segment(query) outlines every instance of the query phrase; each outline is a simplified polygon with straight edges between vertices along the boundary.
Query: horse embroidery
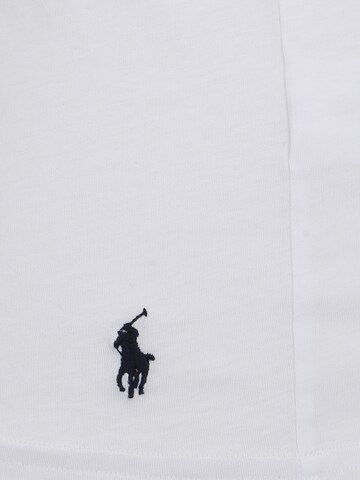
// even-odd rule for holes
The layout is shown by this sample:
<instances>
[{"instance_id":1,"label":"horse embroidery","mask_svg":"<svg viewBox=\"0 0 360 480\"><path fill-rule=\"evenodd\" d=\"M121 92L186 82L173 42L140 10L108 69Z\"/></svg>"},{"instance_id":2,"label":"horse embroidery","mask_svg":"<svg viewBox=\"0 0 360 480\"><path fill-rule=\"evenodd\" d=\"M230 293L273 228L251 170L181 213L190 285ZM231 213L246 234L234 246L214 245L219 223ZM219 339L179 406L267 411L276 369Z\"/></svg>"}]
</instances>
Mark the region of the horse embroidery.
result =
<instances>
[{"instance_id":1,"label":"horse embroidery","mask_svg":"<svg viewBox=\"0 0 360 480\"><path fill-rule=\"evenodd\" d=\"M126 372L128 375L128 398L133 398L135 389L138 388L139 395L144 394L144 386L147 380L150 361L154 361L155 357L151 354L144 354L138 345L137 340L139 333L137 329L132 326L139 318L143 316L147 317L147 310L144 308L142 313L134 318L131 322L124 324L122 328L118 331L118 336L113 345L121 356L121 362L119 371L117 377L117 384L121 392L126 391L122 383L122 377ZM119 349L121 346L121 352Z\"/></svg>"}]
</instances>

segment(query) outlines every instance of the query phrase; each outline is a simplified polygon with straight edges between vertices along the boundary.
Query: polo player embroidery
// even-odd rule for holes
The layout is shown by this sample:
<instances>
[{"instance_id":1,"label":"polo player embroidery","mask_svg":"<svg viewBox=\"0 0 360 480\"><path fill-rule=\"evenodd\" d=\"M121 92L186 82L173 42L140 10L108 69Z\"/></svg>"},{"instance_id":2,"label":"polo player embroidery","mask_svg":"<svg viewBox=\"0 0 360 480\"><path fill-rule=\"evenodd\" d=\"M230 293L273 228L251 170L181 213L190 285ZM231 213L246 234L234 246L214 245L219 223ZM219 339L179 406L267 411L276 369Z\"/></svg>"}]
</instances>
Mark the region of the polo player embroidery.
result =
<instances>
[{"instance_id":1,"label":"polo player embroidery","mask_svg":"<svg viewBox=\"0 0 360 480\"><path fill-rule=\"evenodd\" d=\"M137 341L139 334L138 330L132 326L137 320L143 316L147 317L147 310L144 308L141 314L137 316L130 322L124 324L122 328L118 331L118 336L113 345L114 347L119 353L121 357L121 362L119 371L117 377L117 384L121 392L126 391L122 383L122 378L127 372L128 376L128 398L133 398L135 389L138 388L139 395L144 394L144 386L147 380L149 369L150 361L154 361L155 357L150 353L145 354L141 351Z\"/></svg>"}]
</instances>

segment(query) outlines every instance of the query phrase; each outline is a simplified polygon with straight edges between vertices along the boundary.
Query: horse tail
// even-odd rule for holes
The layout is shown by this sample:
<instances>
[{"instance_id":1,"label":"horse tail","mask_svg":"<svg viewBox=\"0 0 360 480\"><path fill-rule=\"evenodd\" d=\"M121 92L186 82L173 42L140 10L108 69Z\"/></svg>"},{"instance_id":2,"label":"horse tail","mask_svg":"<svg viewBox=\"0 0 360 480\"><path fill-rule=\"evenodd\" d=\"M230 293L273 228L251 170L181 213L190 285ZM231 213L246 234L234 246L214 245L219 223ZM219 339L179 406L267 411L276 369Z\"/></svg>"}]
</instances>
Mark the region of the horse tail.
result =
<instances>
[{"instance_id":1,"label":"horse tail","mask_svg":"<svg viewBox=\"0 0 360 480\"><path fill-rule=\"evenodd\" d=\"M146 358L150 361L154 361L155 360L155 356L149 353L145 354Z\"/></svg>"}]
</instances>

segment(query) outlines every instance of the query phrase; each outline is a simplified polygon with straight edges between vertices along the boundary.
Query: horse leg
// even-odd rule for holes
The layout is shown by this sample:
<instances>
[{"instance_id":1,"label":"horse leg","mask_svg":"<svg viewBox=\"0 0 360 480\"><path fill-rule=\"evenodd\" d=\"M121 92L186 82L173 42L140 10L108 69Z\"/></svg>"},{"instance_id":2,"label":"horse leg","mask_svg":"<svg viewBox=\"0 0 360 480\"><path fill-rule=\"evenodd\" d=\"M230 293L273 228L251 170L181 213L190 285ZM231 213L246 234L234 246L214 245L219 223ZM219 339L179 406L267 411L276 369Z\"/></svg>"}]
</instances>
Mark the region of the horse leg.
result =
<instances>
[{"instance_id":1,"label":"horse leg","mask_svg":"<svg viewBox=\"0 0 360 480\"><path fill-rule=\"evenodd\" d=\"M123 366L120 366L120 368L117 377L117 384L120 391L123 392L125 391L125 389L122 383L122 378L125 372L125 368L124 370Z\"/></svg>"},{"instance_id":2,"label":"horse leg","mask_svg":"<svg viewBox=\"0 0 360 480\"><path fill-rule=\"evenodd\" d=\"M130 369L128 373L128 386L129 384L128 391L128 398L133 398L134 394L134 390L135 386L134 381L134 377L135 373L133 369Z\"/></svg>"},{"instance_id":3,"label":"horse leg","mask_svg":"<svg viewBox=\"0 0 360 480\"><path fill-rule=\"evenodd\" d=\"M134 376L134 388L136 389L138 387L139 381L139 372L140 371L136 370Z\"/></svg>"},{"instance_id":4,"label":"horse leg","mask_svg":"<svg viewBox=\"0 0 360 480\"><path fill-rule=\"evenodd\" d=\"M148 373L149 369L148 365L141 373L141 380L139 386L139 395L145 394L144 393L144 386L147 380Z\"/></svg>"}]
</instances>

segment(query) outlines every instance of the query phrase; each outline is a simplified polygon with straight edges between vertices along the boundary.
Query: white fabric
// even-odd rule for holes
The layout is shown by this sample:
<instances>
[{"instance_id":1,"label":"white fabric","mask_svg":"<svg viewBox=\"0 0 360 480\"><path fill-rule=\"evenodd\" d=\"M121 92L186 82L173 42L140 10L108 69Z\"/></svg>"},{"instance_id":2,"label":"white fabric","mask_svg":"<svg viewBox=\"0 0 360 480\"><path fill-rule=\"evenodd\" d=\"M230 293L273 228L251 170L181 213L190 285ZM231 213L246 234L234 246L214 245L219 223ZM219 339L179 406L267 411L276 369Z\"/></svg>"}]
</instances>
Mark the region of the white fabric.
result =
<instances>
[{"instance_id":1,"label":"white fabric","mask_svg":"<svg viewBox=\"0 0 360 480\"><path fill-rule=\"evenodd\" d=\"M359 120L360 114L360 5L354 0L133 0L52 0L48 1L4 0L0 1L0 131L0 218L1 252L0 309L0 478L6 480L204 479L209 480L358 480L360 472L359 431L360 259ZM120 359L112 345L119 327L140 313L145 306L150 314L137 322L140 348L155 355L143 396L130 399L116 388L116 377Z\"/></svg>"},{"instance_id":2,"label":"white fabric","mask_svg":"<svg viewBox=\"0 0 360 480\"><path fill-rule=\"evenodd\" d=\"M359 30L360 4L355 1L327 1L281 0L281 11L287 94L291 134L290 148L293 273L294 287L294 316L297 419L297 430L300 453L306 455L305 470L307 475L325 473L331 478L360 478L359 434L360 408L360 297L359 293L360 279L360 90L360 34ZM310 463L307 457L326 453L335 459L338 451L344 456L355 449L354 461L347 458L330 466Z\"/></svg>"}]
</instances>

